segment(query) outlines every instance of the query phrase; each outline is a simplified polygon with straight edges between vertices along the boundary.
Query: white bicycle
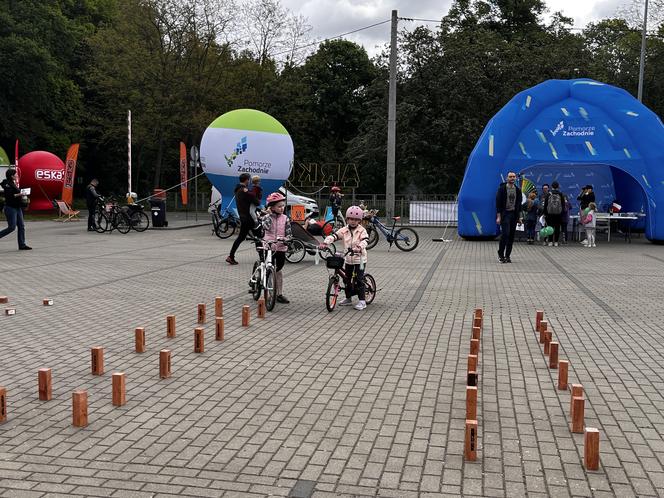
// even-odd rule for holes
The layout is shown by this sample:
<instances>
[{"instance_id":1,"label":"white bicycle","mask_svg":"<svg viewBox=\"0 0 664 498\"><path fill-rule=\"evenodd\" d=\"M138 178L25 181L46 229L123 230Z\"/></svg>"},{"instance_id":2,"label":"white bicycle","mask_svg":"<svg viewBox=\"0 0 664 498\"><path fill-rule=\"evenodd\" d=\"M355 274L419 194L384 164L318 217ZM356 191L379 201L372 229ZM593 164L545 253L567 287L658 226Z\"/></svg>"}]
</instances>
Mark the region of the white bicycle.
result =
<instances>
[{"instance_id":1,"label":"white bicycle","mask_svg":"<svg viewBox=\"0 0 664 498\"><path fill-rule=\"evenodd\" d=\"M277 296L276 283L276 269L273 263L273 253L272 246L278 242L286 243L289 240L280 238L275 241L269 242L254 238L247 238L257 243L257 250L262 252L262 256L259 260L254 262L252 273L249 284L254 300L258 300L262 293L265 300L267 310L272 311L275 305Z\"/></svg>"}]
</instances>

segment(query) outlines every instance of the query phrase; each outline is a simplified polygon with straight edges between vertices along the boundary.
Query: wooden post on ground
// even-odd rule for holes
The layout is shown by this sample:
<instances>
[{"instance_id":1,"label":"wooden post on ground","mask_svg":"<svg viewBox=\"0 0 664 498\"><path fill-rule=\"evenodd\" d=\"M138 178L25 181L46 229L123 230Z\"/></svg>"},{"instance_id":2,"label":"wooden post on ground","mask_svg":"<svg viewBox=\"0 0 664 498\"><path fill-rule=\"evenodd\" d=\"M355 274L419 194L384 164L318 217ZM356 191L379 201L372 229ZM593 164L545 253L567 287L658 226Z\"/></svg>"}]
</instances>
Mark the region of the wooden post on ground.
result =
<instances>
[{"instance_id":1,"label":"wooden post on ground","mask_svg":"<svg viewBox=\"0 0 664 498\"><path fill-rule=\"evenodd\" d=\"M198 306L198 316L197 321L198 319L198 324L205 324L206 322L206 307L205 303L199 303Z\"/></svg>"},{"instance_id":2,"label":"wooden post on ground","mask_svg":"<svg viewBox=\"0 0 664 498\"><path fill-rule=\"evenodd\" d=\"M585 429L584 436L584 463L587 470L599 470L599 430L596 428L591 428L589 427Z\"/></svg>"},{"instance_id":3,"label":"wooden post on ground","mask_svg":"<svg viewBox=\"0 0 664 498\"><path fill-rule=\"evenodd\" d=\"M84 427L88 425L88 395L87 391L82 390L73 392L72 397L72 422L74 427Z\"/></svg>"},{"instance_id":4,"label":"wooden post on ground","mask_svg":"<svg viewBox=\"0 0 664 498\"><path fill-rule=\"evenodd\" d=\"M549 369L557 369L558 367L559 346L558 342L550 342L549 347Z\"/></svg>"},{"instance_id":5,"label":"wooden post on ground","mask_svg":"<svg viewBox=\"0 0 664 498\"><path fill-rule=\"evenodd\" d=\"M477 387L478 385L478 375L476 371L469 371L467 375L467 386L472 386Z\"/></svg>"},{"instance_id":6,"label":"wooden post on ground","mask_svg":"<svg viewBox=\"0 0 664 498\"><path fill-rule=\"evenodd\" d=\"M6 296L0 296L0 304L7 304L8 302L8 297Z\"/></svg>"},{"instance_id":7,"label":"wooden post on ground","mask_svg":"<svg viewBox=\"0 0 664 498\"><path fill-rule=\"evenodd\" d=\"M470 344L470 354L473 355L479 355L479 340L477 339L471 339Z\"/></svg>"},{"instance_id":8,"label":"wooden post on ground","mask_svg":"<svg viewBox=\"0 0 664 498\"><path fill-rule=\"evenodd\" d=\"M221 297L215 297L215 317L222 317L223 315L223 298Z\"/></svg>"},{"instance_id":9,"label":"wooden post on ground","mask_svg":"<svg viewBox=\"0 0 664 498\"><path fill-rule=\"evenodd\" d=\"M218 316L220 317L216 317L215 322L215 339L218 341L224 341L224 320L222 316Z\"/></svg>"},{"instance_id":10,"label":"wooden post on ground","mask_svg":"<svg viewBox=\"0 0 664 498\"><path fill-rule=\"evenodd\" d=\"M466 391L466 420L477 420L477 396L478 392L477 390L477 386L467 386Z\"/></svg>"},{"instance_id":11,"label":"wooden post on ground","mask_svg":"<svg viewBox=\"0 0 664 498\"><path fill-rule=\"evenodd\" d=\"M167 318L167 336L168 338L172 338L176 337L176 319L175 315L169 315L165 318Z\"/></svg>"},{"instance_id":12,"label":"wooden post on ground","mask_svg":"<svg viewBox=\"0 0 664 498\"><path fill-rule=\"evenodd\" d=\"M472 339L475 339L480 340L481 336L481 328L479 327L474 326L472 330Z\"/></svg>"},{"instance_id":13,"label":"wooden post on ground","mask_svg":"<svg viewBox=\"0 0 664 498\"><path fill-rule=\"evenodd\" d=\"M160 378L165 379L171 376L171 350L160 350L159 365Z\"/></svg>"},{"instance_id":14,"label":"wooden post on ground","mask_svg":"<svg viewBox=\"0 0 664 498\"><path fill-rule=\"evenodd\" d=\"M43 368L38 370L38 388L39 400L47 401L52 399L52 377L50 368Z\"/></svg>"},{"instance_id":15,"label":"wooden post on ground","mask_svg":"<svg viewBox=\"0 0 664 498\"><path fill-rule=\"evenodd\" d=\"M475 316L473 320L473 327L477 327L481 329L483 324L483 320L482 317Z\"/></svg>"},{"instance_id":16,"label":"wooden post on ground","mask_svg":"<svg viewBox=\"0 0 664 498\"><path fill-rule=\"evenodd\" d=\"M535 330L538 331L540 330L540 322L543 320L544 316L544 311L542 310L537 310L536 313L536 325Z\"/></svg>"},{"instance_id":17,"label":"wooden post on ground","mask_svg":"<svg viewBox=\"0 0 664 498\"><path fill-rule=\"evenodd\" d=\"M6 397L6 388L2 386L0 386L0 423L4 423L5 422L7 418Z\"/></svg>"},{"instance_id":18,"label":"wooden post on ground","mask_svg":"<svg viewBox=\"0 0 664 498\"><path fill-rule=\"evenodd\" d=\"M566 360L560 360L559 363L558 390L568 390L568 372L569 362Z\"/></svg>"},{"instance_id":19,"label":"wooden post on ground","mask_svg":"<svg viewBox=\"0 0 664 498\"><path fill-rule=\"evenodd\" d=\"M465 433L465 444L464 455L466 460L473 461L477 460L477 448L478 428L478 424L477 420L466 420Z\"/></svg>"},{"instance_id":20,"label":"wooden post on ground","mask_svg":"<svg viewBox=\"0 0 664 498\"><path fill-rule=\"evenodd\" d=\"M548 327L548 323L545 319L540 321L540 326L539 330L540 334L540 344L544 344L545 340L545 335L544 335Z\"/></svg>"},{"instance_id":21,"label":"wooden post on ground","mask_svg":"<svg viewBox=\"0 0 664 498\"><path fill-rule=\"evenodd\" d=\"M550 353L550 346L552 339L552 332L550 331L546 331L544 335L545 335L544 340L545 340L544 345L544 354L548 356Z\"/></svg>"},{"instance_id":22,"label":"wooden post on ground","mask_svg":"<svg viewBox=\"0 0 664 498\"><path fill-rule=\"evenodd\" d=\"M92 347L91 350L91 373L94 375L103 375L104 371L104 352L103 347Z\"/></svg>"},{"instance_id":23,"label":"wooden post on ground","mask_svg":"<svg viewBox=\"0 0 664 498\"><path fill-rule=\"evenodd\" d=\"M52 306L53 304L53 300L50 298L44 298L43 301L43 306Z\"/></svg>"},{"instance_id":24,"label":"wooden post on ground","mask_svg":"<svg viewBox=\"0 0 664 498\"><path fill-rule=\"evenodd\" d=\"M574 414L573 413L573 401L575 397L583 397L583 385L579 384L572 384L571 387L570 411L570 415Z\"/></svg>"},{"instance_id":25,"label":"wooden post on ground","mask_svg":"<svg viewBox=\"0 0 664 498\"><path fill-rule=\"evenodd\" d=\"M477 355L468 355L468 357L467 372L476 371L477 371L478 362L478 358Z\"/></svg>"},{"instance_id":26,"label":"wooden post on ground","mask_svg":"<svg viewBox=\"0 0 664 498\"><path fill-rule=\"evenodd\" d=\"M112 374L112 404L115 406L122 406L126 404L126 394L125 373L121 372L116 372Z\"/></svg>"},{"instance_id":27,"label":"wooden post on ground","mask_svg":"<svg viewBox=\"0 0 664 498\"><path fill-rule=\"evenodd\" d=\"M204 353L204 329L199 327L200 328L195 328L194 333L194 353Z\"/></svg>"},{"instance_id":28,"label":"wooden post on ground","mask_svg":"<svg viewBox=\"0 0 664 498\"><path fill-rule=\"evenodd\" d=\"M262 297L258 299L257 304L257 317L260 318L265 318L266 312L266 308L265 299Z\"/></svg>"},{"instance_id":29,"label":"wooden post on ground","mask_svg":"<svg viewBox=\"0 0 664 498\"><path fill-rule=\"evenodd\" d=\"M135 350L137 353L141 353L145 352L146 341L145 340L145 329L142 327L137 327L135 330Z\"/></svg>"},{"instance_id":30,"label":"wooden post on ground","mask_svg":"<svg viewBox=\"0 0 664 498\"><path fill-rule=\"evenodd\" d=\"M483 309L478 307L474 309L474 317L482 317L483 319Z\"/></svg>"},{"instance_id":31,"label":"wooden post on ground","mask_svg":"<svg viewBox=\"0 0 664 498\"><path fill-rule=\"evenodd\" d=\"M585 399L582 397L574 397L572 401L572 433L583 433L584 429L584 415Z\"/></svg>"},{"instance_id":32,"label":"wooden post on ground","mask_svg":"<svg viewBox=\"0 0 664 498\"><path fill-rule=\"evenodd\" d=\"M242 326L247 328L250 324L250 306L248 305L243 305L242 310Z\"/></svg>"}]
</instances>

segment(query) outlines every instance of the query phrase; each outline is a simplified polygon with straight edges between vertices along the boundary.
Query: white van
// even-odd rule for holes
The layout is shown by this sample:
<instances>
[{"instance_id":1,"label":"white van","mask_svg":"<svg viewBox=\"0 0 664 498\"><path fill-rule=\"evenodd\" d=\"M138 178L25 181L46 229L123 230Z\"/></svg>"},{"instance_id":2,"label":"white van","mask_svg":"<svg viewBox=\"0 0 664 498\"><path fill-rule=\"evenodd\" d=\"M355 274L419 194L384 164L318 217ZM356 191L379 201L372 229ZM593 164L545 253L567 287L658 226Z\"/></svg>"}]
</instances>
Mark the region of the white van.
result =
<instances>
[{"instance_id":1,"label":"white van","mask_svg":"<svg viewBox=\"0 0 664 498\"><path fill-rule=\"evenodd\" d=\"M319 213L318 203L314 199L296 194L287 190L284 186L279 188L279 192L286 197L287 202L287 206L298 205L305 205L305 215L308 216L312 213ZM221 194L213 185L211 193L211 198L210 203L212 204L221 198ZM265 197L270 193L264 192L263 201L265 201Z\"/></svg>"}]
</instances>

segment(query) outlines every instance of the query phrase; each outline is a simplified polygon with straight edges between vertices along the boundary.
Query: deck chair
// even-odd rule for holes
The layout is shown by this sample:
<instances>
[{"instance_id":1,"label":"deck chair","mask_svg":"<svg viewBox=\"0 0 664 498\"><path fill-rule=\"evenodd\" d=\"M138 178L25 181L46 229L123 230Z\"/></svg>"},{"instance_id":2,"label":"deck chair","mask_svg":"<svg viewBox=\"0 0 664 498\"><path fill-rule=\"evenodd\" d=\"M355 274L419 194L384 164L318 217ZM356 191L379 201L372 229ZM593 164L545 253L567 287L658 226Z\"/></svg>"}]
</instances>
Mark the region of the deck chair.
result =
<instances>
[{"instance_id":1,"label":"deck chair","mask_svg":"<svg viewBox=\"0 0 664 498\"><path fill-rule=\"evenodd\" d=\"M54 201L57 205L59 212L59 217L56 221L66 222L71 221L79 221L80 219L78 216L81 211L73 210L66 202L59 200Z\"/></svg>"}]
</instances>

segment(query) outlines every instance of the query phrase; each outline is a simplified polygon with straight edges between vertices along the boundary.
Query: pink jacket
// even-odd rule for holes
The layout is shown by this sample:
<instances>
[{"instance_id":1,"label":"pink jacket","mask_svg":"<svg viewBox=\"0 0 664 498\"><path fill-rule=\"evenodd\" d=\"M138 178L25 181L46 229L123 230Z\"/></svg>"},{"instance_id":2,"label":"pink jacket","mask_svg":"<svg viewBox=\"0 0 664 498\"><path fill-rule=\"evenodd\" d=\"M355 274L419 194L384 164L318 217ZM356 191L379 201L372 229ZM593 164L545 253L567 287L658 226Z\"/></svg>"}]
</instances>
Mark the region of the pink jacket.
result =
<instances>
[{"instance_id":1,"label":"pink jacket","mask_svg":"<svg viewBox=\"0 0 664 498\"><path fill-rule=\"evenodd\" d=\"M348 226L343 227L336 232L326 237L324 241L328 244L339 240L343 241L345 250L352 248L361 247L361 254L346 255L345 262L348 264L366 264L367 260L367 252L366 248L368 241L368 234L366 230L362 225L358 225L356 228L352 229Z\"/></svg>"},{"instance_id":2,"label":"pink jacket","mask_svg":"<svg viewBox=\"0 0 664 498\"><path fill-rule=\"evenodd\" d=\"M264 230L263 240L268 241L275 241L279 238L284 238L288 239L292 238L291 224L289 218L283 214L279 215L275 213L270 213L262 219L262 223ZM279 242L274 246L274 250L281 252L286 252L288 248L284 243Z\"/></svg>"}]
</instances>

